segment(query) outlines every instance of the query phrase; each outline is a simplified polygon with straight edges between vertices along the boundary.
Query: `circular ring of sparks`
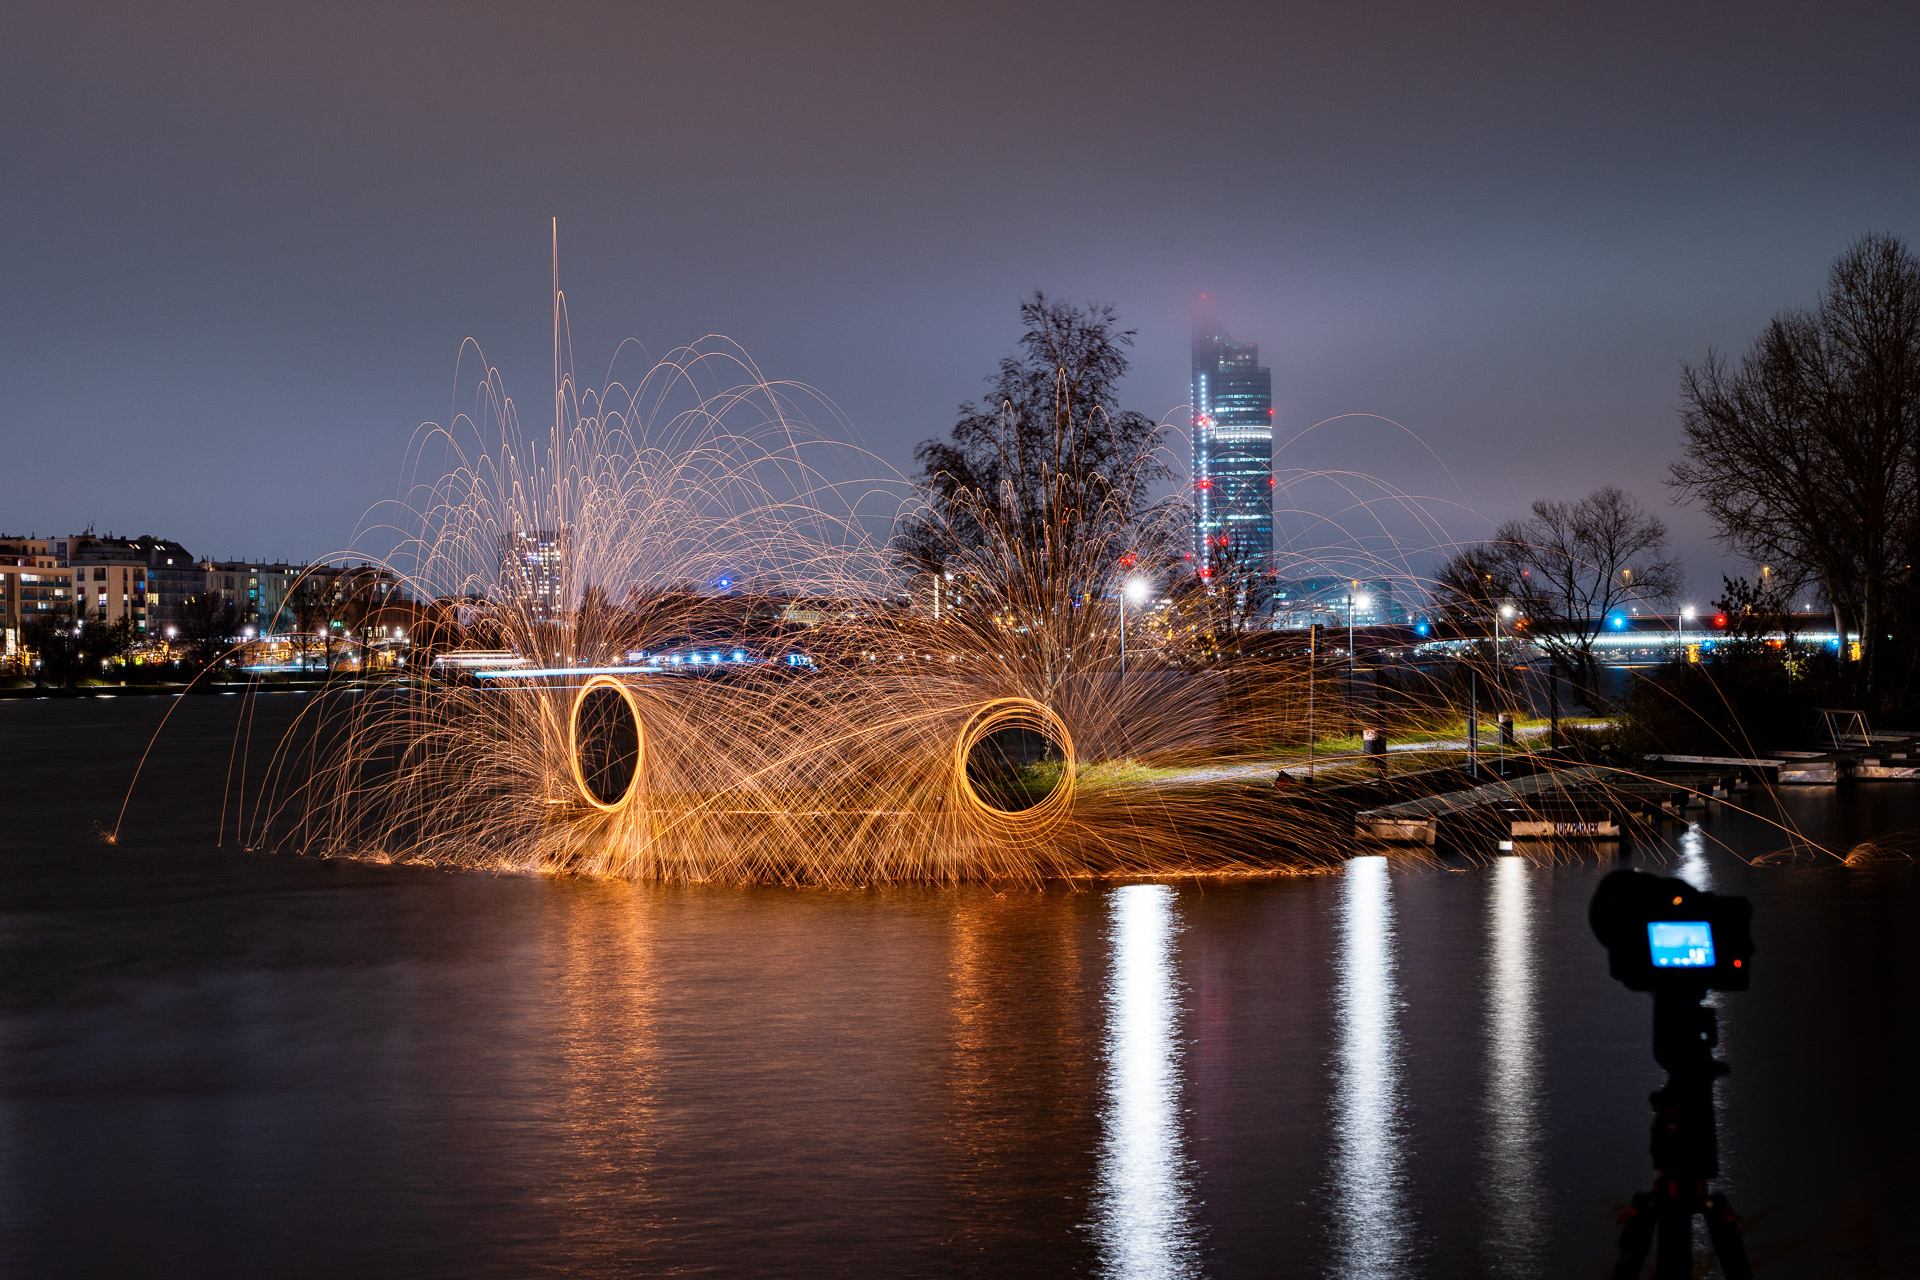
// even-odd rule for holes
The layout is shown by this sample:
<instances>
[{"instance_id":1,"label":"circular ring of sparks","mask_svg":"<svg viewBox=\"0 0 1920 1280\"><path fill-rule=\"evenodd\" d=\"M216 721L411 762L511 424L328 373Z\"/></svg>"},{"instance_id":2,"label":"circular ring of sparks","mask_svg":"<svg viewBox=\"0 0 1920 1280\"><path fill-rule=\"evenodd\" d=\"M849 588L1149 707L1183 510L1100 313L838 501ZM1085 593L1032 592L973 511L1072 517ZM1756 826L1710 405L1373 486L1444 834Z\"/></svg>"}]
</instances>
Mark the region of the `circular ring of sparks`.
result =
<instances>
[{"instance_id":1,"label":"circular ring of sparks","mask_svg":"<svg viewBox=\"0 0 1920 1280\"><path fill-rule=\"evenodd\" d=\"M1071 811L1075 789L1077 766L1073 741L1063 721L1047 705L1024 697L1004 697L988 702L974 711L956 741L953 763L953 787L966 809L1009 834L1037 834L1053 827ZM1024 727L1040 732L1060 749L1063 767L1059 781L1041 801L1025 809L1010 810L991 803L975 790L968 773L968 760L975 747L990 734L1007 727Z\"/></svg>"},{"instance_id":2,"label":"circular ring of sparks","mask_svg":"<svg viewBox=\"0 0 1920 1280\"><path fill-rule=\"evenodd\" d=\"M580 689L573 701L569 718L568 759L573 779L580 794L594 808L606 811L617 811L627 806L639 788L645 754L645 733L637 701L626 684L612 676L602 674L592 677ZM625 703L633 721L636 740L634 766L627 788L618 798L611 802L600 800L588 783L580 764L579 723L581 709L589 695L598 688L610 688L616 690Z\"/></svg>"}]
</instances>

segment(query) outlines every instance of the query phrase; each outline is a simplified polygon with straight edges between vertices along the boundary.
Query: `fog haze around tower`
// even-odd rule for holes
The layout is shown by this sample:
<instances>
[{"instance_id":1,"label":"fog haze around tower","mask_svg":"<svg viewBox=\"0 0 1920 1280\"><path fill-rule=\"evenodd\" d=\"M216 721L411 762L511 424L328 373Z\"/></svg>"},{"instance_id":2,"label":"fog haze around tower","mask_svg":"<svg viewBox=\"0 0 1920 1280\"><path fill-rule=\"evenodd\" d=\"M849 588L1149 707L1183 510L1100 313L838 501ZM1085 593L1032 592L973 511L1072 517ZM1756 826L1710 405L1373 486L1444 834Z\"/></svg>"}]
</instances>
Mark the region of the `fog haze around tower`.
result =
<instances>
[{"instance_id":1,"label":"fog haze around tower","mask_svg":"<svg viewBox=\"0 0 1920 1280\"><path fill-rule=\"evenodd\" d=\"M1226 562L1261 572L1271 572L1273 544L1273 402L1271 370L1260 365L1257 344L1236 342L1226 331L1211 298L1203 297L1195 311L1193 326L1193 365L1191 398L1193 503L1195 514L1196 560L1206 569Z\"/></svg>"}]
</instances>

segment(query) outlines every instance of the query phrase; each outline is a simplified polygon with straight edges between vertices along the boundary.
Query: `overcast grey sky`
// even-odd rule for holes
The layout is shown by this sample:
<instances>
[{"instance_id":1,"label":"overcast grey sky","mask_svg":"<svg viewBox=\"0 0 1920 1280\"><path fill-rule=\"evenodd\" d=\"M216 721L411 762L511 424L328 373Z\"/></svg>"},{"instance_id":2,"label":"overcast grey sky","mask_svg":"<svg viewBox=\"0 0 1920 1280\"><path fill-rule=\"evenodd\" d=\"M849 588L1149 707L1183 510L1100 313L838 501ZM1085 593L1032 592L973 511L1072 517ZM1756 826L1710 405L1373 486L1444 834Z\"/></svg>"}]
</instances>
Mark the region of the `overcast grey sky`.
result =
<instances>
[{"instance_id":1,"label":"overcast grey sky","mask_svg":"<svg viewBox=\"0 0 1920 1280\"><path fill-rule=\"evenodd\" d=\"M13 2L0 15L0 530L158 532L204 555L303 558L340 548L367 506L394 493L412 429L448 415L460 342L473 336L523 402L548 395L548 219L557 216L578 363L594 371L630 336L657 353L715 331L742 343L770 376L808 382L840 405L867 446L902 468L1013 343L1015 301L1031 290L1112 301L1140 332L1130 405L1163 416L1186 400L1189 304L1203 291L1272 367L1282 436L1338 414L1381 414L1329 424L1283 454L1282 465L1354 471L1433 499L1454 535L1469 538L1532 500L1617 483L1665 510L1678 363L1746 343L1776 308L1812 301L1834 254L1869 228L1920 239L1916 9L1892 5L537 5L111 6ZM1722 566L1698 516L1667 512L1702 599Z\"/></svg>"}]
</instances>

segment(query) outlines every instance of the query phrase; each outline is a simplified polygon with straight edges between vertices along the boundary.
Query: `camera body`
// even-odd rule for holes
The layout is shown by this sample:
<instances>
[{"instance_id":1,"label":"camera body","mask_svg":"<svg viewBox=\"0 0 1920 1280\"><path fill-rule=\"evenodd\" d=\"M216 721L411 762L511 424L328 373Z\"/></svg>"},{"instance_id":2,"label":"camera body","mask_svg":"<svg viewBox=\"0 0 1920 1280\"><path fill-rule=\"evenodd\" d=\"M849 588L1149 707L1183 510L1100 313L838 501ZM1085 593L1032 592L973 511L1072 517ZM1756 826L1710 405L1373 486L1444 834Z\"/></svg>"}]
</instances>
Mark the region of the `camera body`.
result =
<instances>
[{"instance_id":1,"label":"camera body","mask_svg":"<svg viewBox=\"0 0 1920 1280\"><path fill-rule=\"evenodd\" d=\"M1630 870L1616 870L1604 878L1590 906L1589 920L1596 937L1608 948L1611 975L1633 991L1682 993L1747 989L1752 951L1751 927L1752 907L1746 899L1697 890L1683 881Z\"/></svg>"}]
</instances>

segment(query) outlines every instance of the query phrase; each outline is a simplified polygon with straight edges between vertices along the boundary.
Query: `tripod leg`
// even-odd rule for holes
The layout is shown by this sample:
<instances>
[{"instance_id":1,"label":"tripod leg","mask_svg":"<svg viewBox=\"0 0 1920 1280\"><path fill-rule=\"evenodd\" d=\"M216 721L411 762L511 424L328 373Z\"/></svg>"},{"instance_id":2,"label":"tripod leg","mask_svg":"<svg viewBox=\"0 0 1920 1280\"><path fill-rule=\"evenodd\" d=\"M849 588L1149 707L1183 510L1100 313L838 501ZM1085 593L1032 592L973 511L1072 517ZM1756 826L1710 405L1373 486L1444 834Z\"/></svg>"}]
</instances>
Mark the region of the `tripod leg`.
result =
<instances>
[{"instance_id":1,"label":"tripod leg","mask_svg":"<svg viewBox=\"0 0 1920 1280\"><path fill-rule=\"evenodd\" d=\"M1655 1271L1655 1280L1693 1280L1692 1222L1693 1216L1686 1199L1672 1195L1665 1197L1659 1215L1659 1227Z\"/></svg>"},{"instance_id":2,"label":"tripod leg","mask_svg":"<svg viewBox=\"0 0 1920 1280\"><path fill-rule=\"evenodd\" d=\"M1638 1280L1653 1240L1658 1218L1654 1196L1646 1191L1635 1194L1625 1217L1619 1239L1620 1256L1614 1271L1614 1280Z\"/></svg>"},{"instance_id":3,"label":"tripod leg","mask_svg":"<svg viewBox=\"0 0 1920 1280\"><path fill-rule=\"evenodd\" d=\"M1710 1241L1720 1261L1721 1271L1726 1280L1751 1280L1752 1270L1745 1251L1743 1238L1738 1229L1739 1218L1725 1198L1717 1194L1709 1194L1703 1203L1702 1212Z\"/></svg>"}]
</instances>

